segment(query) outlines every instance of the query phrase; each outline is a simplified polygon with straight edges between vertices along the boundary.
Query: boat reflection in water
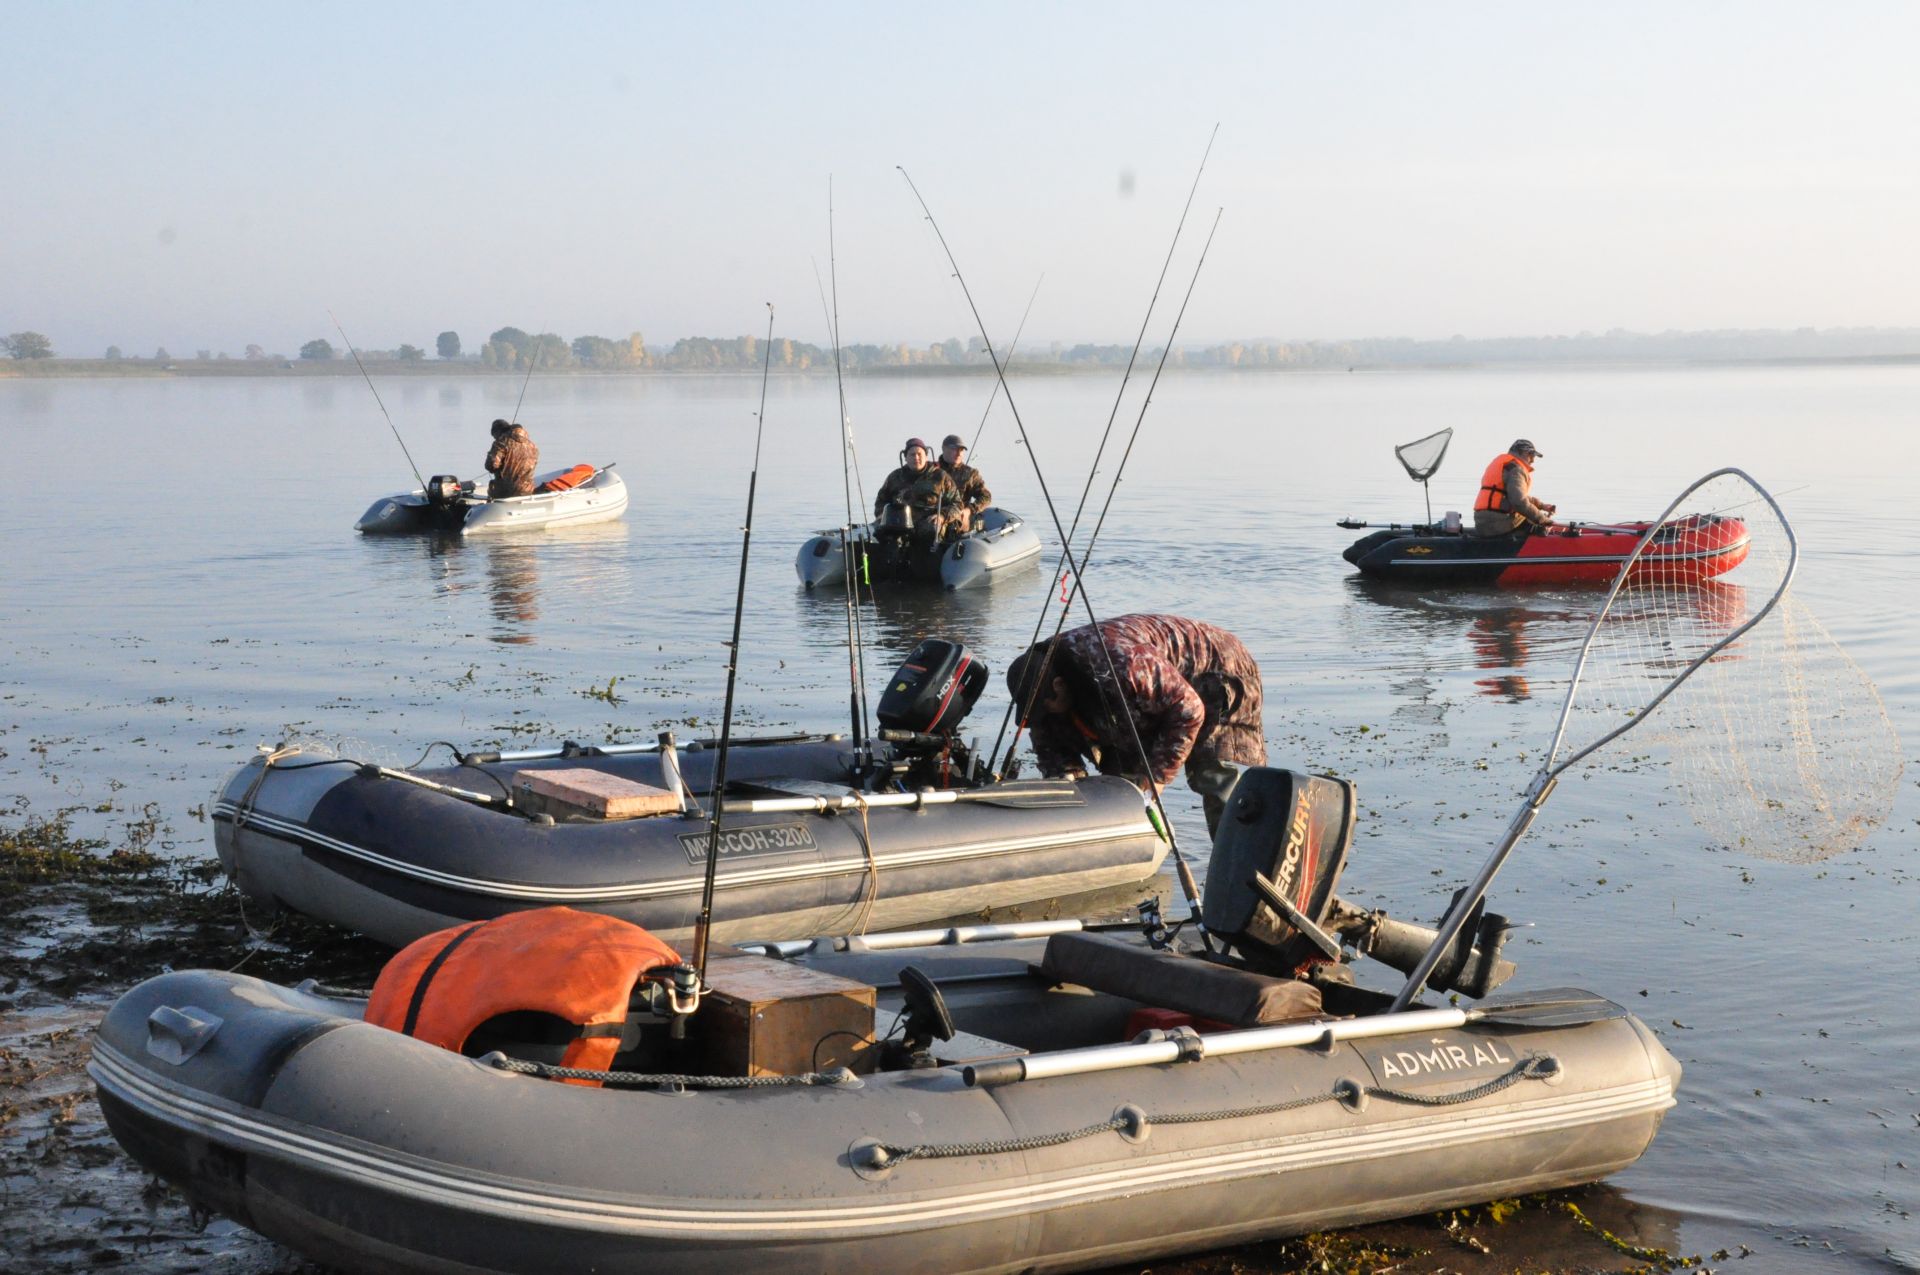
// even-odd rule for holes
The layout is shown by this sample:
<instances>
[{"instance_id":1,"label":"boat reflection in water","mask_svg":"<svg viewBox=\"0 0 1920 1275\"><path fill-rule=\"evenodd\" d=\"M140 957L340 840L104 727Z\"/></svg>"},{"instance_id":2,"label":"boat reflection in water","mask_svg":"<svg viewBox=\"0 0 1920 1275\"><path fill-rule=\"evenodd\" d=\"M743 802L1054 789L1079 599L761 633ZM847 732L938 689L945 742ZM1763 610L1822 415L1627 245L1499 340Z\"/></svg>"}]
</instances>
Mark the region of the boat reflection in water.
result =
<instances>
[{"instance_id":1,"label":"boat reflection in water","mask_svg":"<svg viewBox=\"0 0 1920 1275\"><path fill-rule=\"evenodd\" d=\"M1395 668L1422 670L1431 677L1462 669L1481 673L1473 682L1478 695L1515 703L1531 700L1535 693L1526 669L1541 663L1560 671L1571 667L1605 594L1536 590L1517 603L1513 590L1414 588L1357 576L1345 582L1354 601L1394 612L1386 627L1361 621L1354 627L1388 635ZM1742 623L1748 615L1748 592L1739 584L1715 579L1684 587L1625 593L1615 600L1610 616L1617 624L1603 629L1598 642L1631 641L1645 647L1651 636L1678 649L1697 649ZM1742 657L1738 644L1715 658L1732 661ZM1657 655L1649 650L1655 670L1659 667Z\"/></svg>"},{"instance_id":2,"label":"boat reflection in water","mask_svg":"<svg viewBox=\"0 0 1920 1275\"><path fill-rule=\"evenodd\" d=\"M460 595L483 591L492 622L489 640L504 645L536 644L546 601L552 598L596 599L608 603L626 588L629 524L618 521L556 528L511 538L469 538L453 535L406 537L362 537L360 543L384 565L424 559L436 601L447 601L463 613L470 605Z\"/></svg>"},{"instance_id":3,"label":"boat reflection in water","mask_svg":"<svg viewBox=\"0 0 1920 1275\"><path fill-rule=\"evenodd\" d=\"M967 591L896 590L862 599L859 616L869 656L882 653L888 666L910 653L926 637L938 637L961 643L998 667L1019 652L1008 643L1024 641L1037 613L1037 595L1023 588ZM824 653L837 647L844 651L847 640L846 600L842 587L832 586L795 593L796 608L807 640ZM1007 636L1024 628L1017 639Z\"/></svg>"}]
</instances>

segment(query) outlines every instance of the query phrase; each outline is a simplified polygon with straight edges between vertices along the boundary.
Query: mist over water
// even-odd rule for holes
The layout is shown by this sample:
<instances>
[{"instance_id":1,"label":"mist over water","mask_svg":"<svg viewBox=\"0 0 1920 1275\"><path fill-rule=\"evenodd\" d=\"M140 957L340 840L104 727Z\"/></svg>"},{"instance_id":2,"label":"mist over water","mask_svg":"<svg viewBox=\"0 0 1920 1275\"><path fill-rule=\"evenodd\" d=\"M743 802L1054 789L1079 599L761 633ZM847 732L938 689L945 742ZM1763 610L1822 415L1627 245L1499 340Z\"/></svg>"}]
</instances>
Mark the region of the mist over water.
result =
<instances>
[{"instance_id":1,"label":"mist over water","mask_svg":"<svg viewBox=\"0 0 1920 1275\"><path fill-rule=\"evenodd\" d=\"M415 485L364 384L348 379L0 381L0 407L24 477L1 513L8 622L0 681L0 792L40 813L80 805L79 829L110 827L157 802L172 854L211 856L209 830L189 814L255 745L298 734L380 761L410 763L429 742L535 744L707 733L719 712L759 384L756 377L535 378L521 413L549 466L617 461L633 500L623 523L483 542L361 539L350 526L376 496ZM1389 449L1446 425L1457 435L1433 486L1433 511L1468 508L1481 467L1518 434L1545 449L1535 486L1566 518L1646 518L1705 470L1737 463L1779 496L1803 543L1797 596L1877 684L1910 761L1920 735L1920 686L1912 646L1920 368L1183 375L1161 381L1086 579L1098 612L1171 610L1232 628L1262 663L1271 760L1355 779L1362 813L1341 893L1412 919L1434 919L1497 837L1546 744L1598 594L1571 590L1405 592L1360 580L1340 559L1340 516L1407 521L1425 508ZM1687 1067L1678 1105L1644 1161L1611 1180L1661 1246L1687 1253L1750 1244L1743 1271L1910 1269L1920 1264L1920 1101L1915 1096L1919 804L1909 766L1888 820L1861 848L1816 865L1778 863L1722 847L1630 739L1566 779L1492 891L1491 906L1535 927L1515 935L1516 987L1586 986L1639 1012ZM741 659L742 727L845 729L848 691L843 599L798 588L792 556L807 535L845 516L833 381L816 375L771 384ZM1007 701L997 674L1027 641L1053 581L1045 567L986 591L887 598L867 610L869 691L924 634L962 638L997 671L970 730L991 741ZM906 435L972 434L989 397L986 378L850 381L865 510ZM423 473L477 474L491 418L511 412L519 380L415 377L381 387ZM1062 518L1071 518L1118 376L1015 378L1015 397ZM974 459L1003 505L1053 530L1004 403L991 415ZM1169 797L1188 854L1205 857L1198 798L1177 786ZM1135 421L1143 376L1118 415L1122 435ZM1122 437L1095 486L1097 510Z\"/></svg>"}]
</instances>

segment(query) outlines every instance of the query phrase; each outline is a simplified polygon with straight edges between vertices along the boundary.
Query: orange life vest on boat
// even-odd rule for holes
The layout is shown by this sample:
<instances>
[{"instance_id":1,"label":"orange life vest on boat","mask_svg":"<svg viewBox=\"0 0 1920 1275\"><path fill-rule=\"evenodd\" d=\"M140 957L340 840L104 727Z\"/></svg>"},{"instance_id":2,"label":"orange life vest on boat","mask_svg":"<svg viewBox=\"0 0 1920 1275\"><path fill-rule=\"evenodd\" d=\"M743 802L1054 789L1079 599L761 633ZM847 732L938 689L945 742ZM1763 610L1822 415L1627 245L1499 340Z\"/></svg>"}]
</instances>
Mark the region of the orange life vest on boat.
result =
<instances>
[{"instance_id":1,"label":"orange life vest on boat","mask_svg":"<svg viewBox=\"0 0 1920 1275\"><path fill-rule=\"evenodd\" d=\"M570 491L600 472L591 465L576 465L562 474L556 474L533 489L536 493L546 491Z\"/></svg>"},{"instance_id":2,"label":"orange life vest on boat","mask_svg":"<svg viewBox=\"0 0 1920 1275\"><path fill-rule=\"evenodd\" d=\"M1532 467L1525 461L1508 451L1496 457L1488 466L1483 476L1474 507L1475 512L1486 511L1502 512L1508 509L1505 495L1504 470L1509 462L1519 464L1524 472L1530 476Z\"/></svg>"},{"instance_id":3,"label":"orange life vest on boat","mask_svg":"<svg viewBox=\"0 0 1920 1275\"><path fill-rule=\"evenodd\" d=\"M415 941L390 959L377 978L364 1021L459 1052L475 1029L493 1017L516 1011L543 1011L575 1025L582 1034L568 1046L561 1065L592 1069L605 1068L615 1056L633 988L648 970L681 962L678 953L647 931L615 917L551 906L439 931Z\"/></svg>"}]
</instances>

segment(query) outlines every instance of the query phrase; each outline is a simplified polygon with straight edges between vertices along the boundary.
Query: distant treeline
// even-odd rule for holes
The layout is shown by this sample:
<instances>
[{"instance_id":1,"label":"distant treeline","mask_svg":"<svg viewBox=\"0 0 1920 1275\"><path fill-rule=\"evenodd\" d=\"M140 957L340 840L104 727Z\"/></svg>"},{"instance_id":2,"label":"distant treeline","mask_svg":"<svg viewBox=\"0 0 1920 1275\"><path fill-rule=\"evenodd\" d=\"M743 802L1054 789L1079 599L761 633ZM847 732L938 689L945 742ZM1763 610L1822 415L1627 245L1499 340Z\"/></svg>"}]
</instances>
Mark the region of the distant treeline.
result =
<instances>
[{"instance_id":1,"label":"distant treeline","mask_svg":"<svg viewBox=\"0 0 1920 1275\"><path fill-rule=\"evenodd\" d=\"M1333 341L1250 340L1175 348L1167 361L1174 367L1300 370L1521 364L1707 362L1900 359L1920 356L1920 328L1808 328L1788 330L1742 329L1640 333L1622 329L1565 336L1444 339L1373 338ZM623 338L530 333L512 326L496 329L475 351L467 351L454 330L438 334L432 354L416 345L358 352L368 363L457 364L501 370L707 371L759 369L768 354L767 343L752 334L730 338L682 337L665 349L652 348L638 331ZM850 371L989 369L992 363L978 337L928 344L852 344L840 349L840 365ZM1067 368L1123 365L1132 351L1126 344L1054 343L1041 348L1021 347L1011 360L1017 366ZM772 340L771 363L784 371L829 370L835 365L833 350L785 338ZM49 338L24 330L0 338L0 351L33 364L60 358ZM240 359L202 348L193 354L194 363L242 363L269 368L293 365L290 357L247 344ZM297 358L309 367L348 356L327 339L316 338L301 346ZM103 362L177 370L165 347L149 358L124 356L118 346L107 348ZM1140 352L1148 367L1160 359L1159 348Z\"/></svg>"}]
</instances>

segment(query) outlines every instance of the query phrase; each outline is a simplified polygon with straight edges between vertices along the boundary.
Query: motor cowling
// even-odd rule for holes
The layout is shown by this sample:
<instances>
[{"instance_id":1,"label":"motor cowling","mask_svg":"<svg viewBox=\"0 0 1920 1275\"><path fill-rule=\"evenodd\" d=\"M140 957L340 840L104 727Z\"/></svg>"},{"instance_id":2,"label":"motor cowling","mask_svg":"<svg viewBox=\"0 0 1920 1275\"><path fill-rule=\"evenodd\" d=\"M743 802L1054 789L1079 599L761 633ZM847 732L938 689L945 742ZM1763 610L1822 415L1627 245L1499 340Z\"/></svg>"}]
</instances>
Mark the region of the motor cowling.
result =
<instances>
[{"instance_id":1,"label":"motor cowling","mask_svg":"<svg viewBox=\"0 0 1920 1275\"><path fill-rule=\"evenodd\" d=\"M908 505L895 501L885 505L874 525L877 534L890 539L907 537L912 534L916 524L914 510Z\"/></svg>"},{"instance_id":2,"label":"motor cowling","mask_svg":"<svg viewBox=\"0 0 1920 1275\"><path fill-rule=\"evenodd\" d=\"M989 680L989 668L962 644L939 638L925 638L896 670L878 704L876 715L882 727L928 735L952 736L980 696Z\"/></svg>"},{"instance_id":3,"label":"motor cowling","mask_svg":"<svg viewBox=\"0 0 1920 1275\"><path fill-rule=\"evenodd\" d=\"M426 488L426 493L429 503L435 506L446 506L456 503L463 493L461 482L456 475L435 475L429 479Z\"/></svg>"},{"instance_id":4,"label":"motor cowling","mask_svg":"<svg viewBox=\"0 0 1920 1275\"><path fill-rule=\"evenodd\" d=\"M1286 975L1324 954L1262 898L1252 883L1255 872L1265 875L1286 900L1317 925L1323 923L1334 901L1334 891L1350 847L1355 818L1355 790L1352 782L1268 767L1250 767L1235 782L1215 834L1203 905L1209 931L1233 945L1251 965Z\"/></svg>"}]
</instances>

